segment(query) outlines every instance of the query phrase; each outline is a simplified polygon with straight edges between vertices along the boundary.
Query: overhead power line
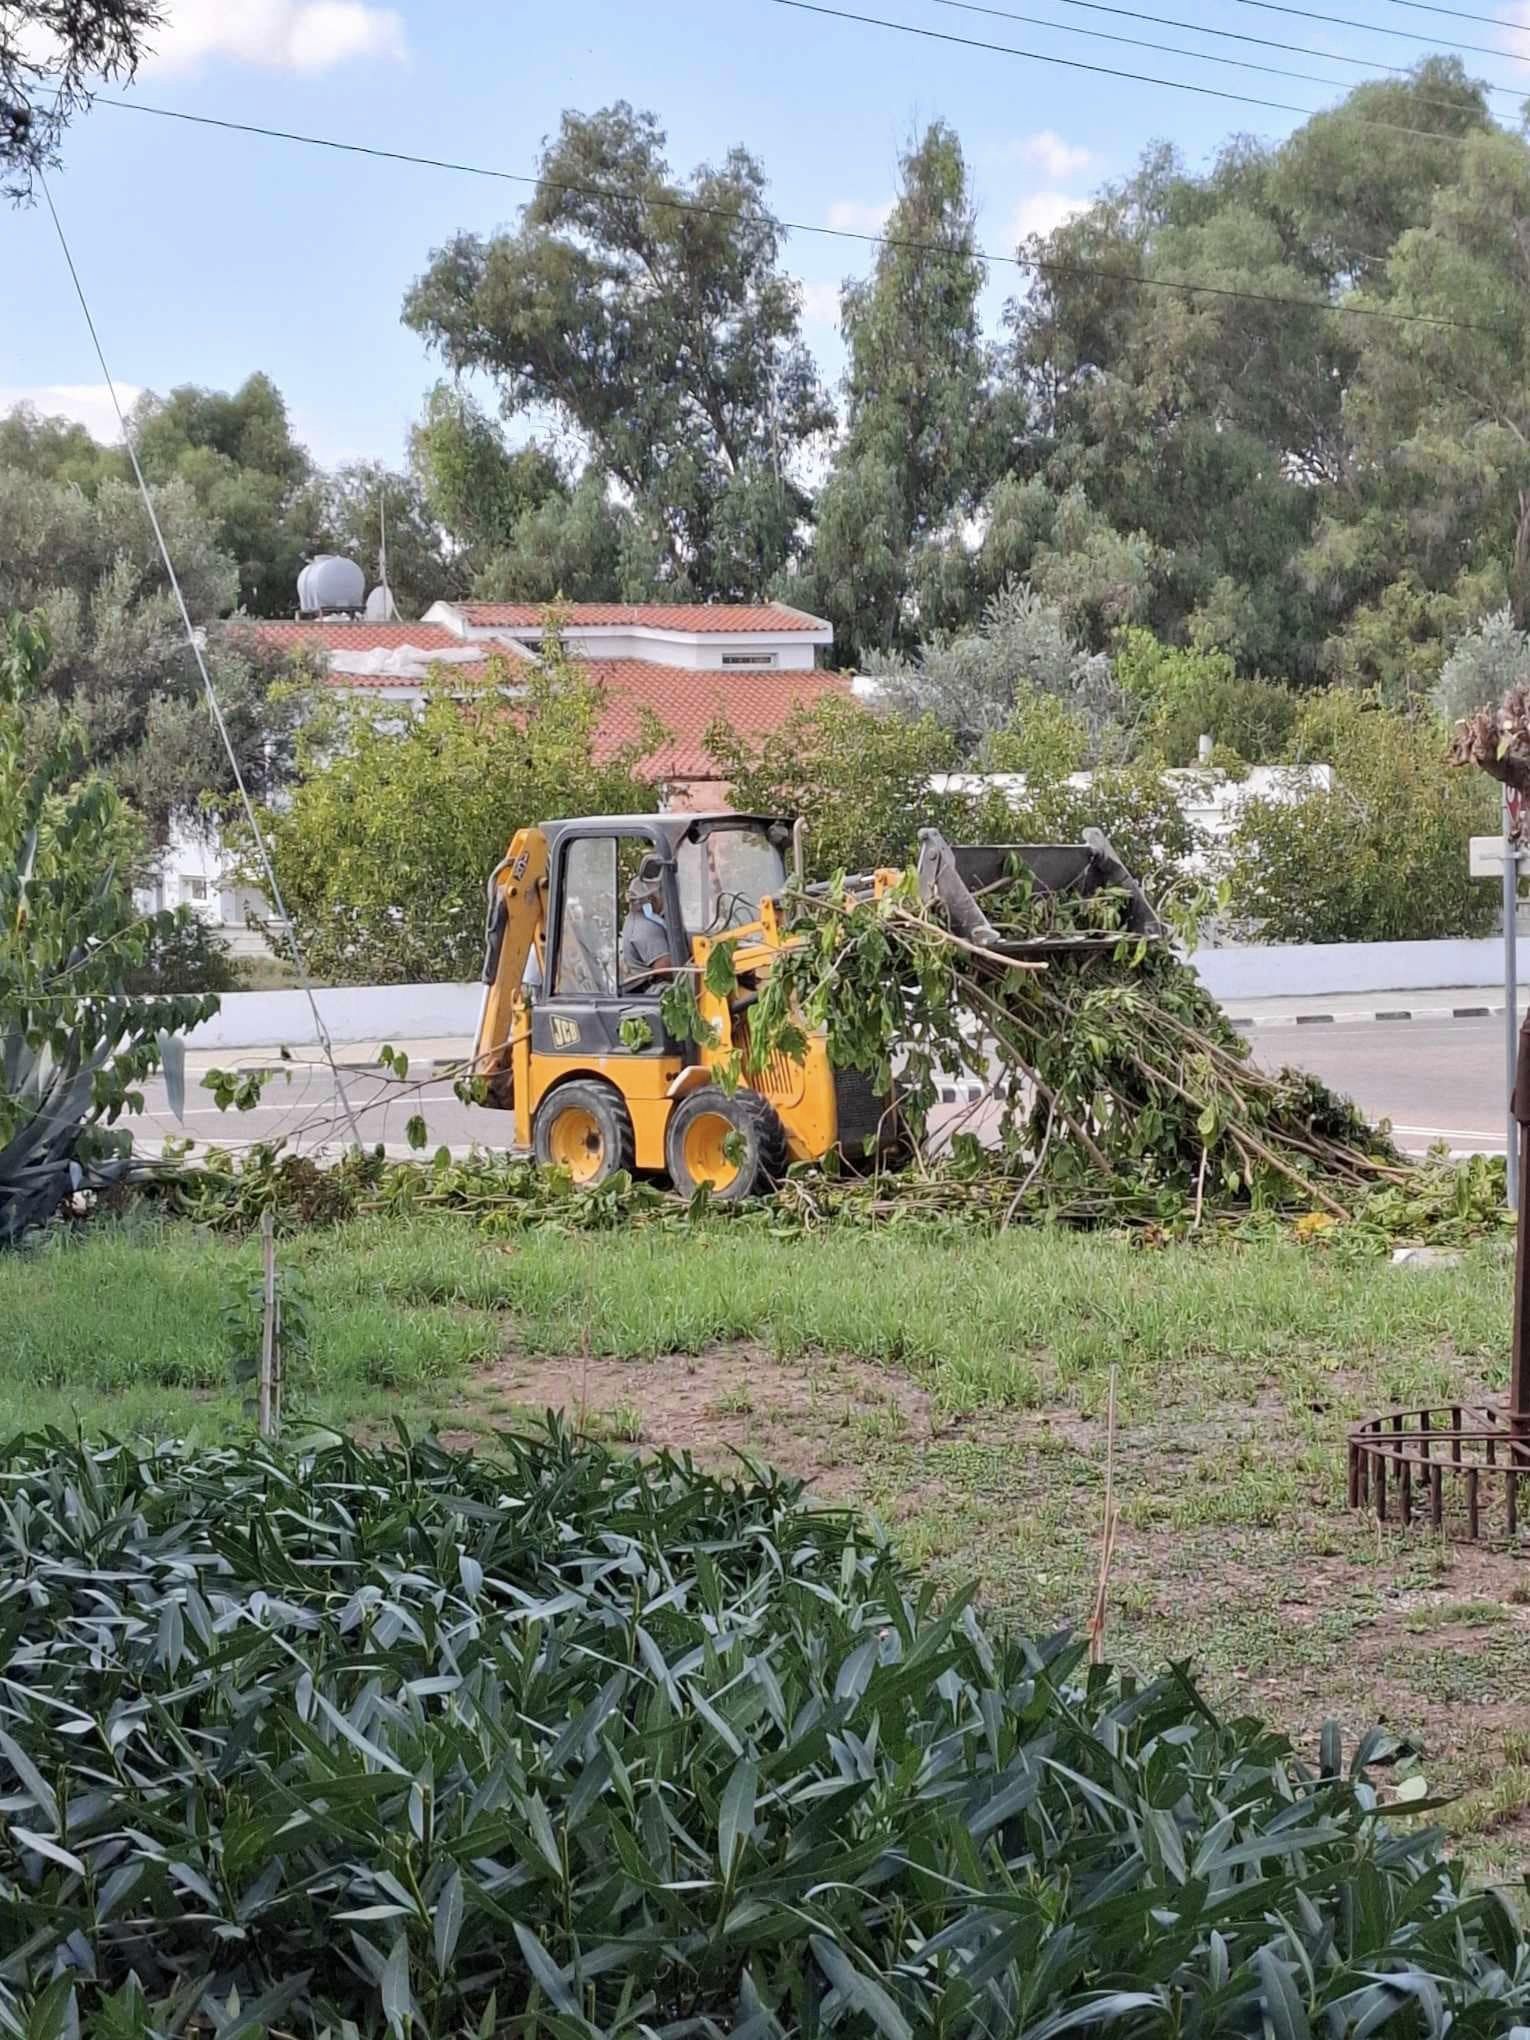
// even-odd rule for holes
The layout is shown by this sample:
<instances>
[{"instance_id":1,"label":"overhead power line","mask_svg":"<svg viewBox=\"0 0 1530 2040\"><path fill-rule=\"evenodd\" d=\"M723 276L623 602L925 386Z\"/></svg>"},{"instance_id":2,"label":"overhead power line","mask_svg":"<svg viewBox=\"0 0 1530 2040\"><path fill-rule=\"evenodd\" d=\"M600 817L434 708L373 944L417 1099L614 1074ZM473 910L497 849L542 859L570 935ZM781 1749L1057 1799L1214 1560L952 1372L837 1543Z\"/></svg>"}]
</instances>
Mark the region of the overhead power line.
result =
<instances>
[{"instance_id":1,"label":"overhead power line","mask_svg":"<svg viewBox=\"0 0 1530 2040\"><path fill-rule=\"evenodd\" d=\"M207 128L296 144L337 153L431 169L525 187L599 199L623 198L649 209L734 221L752 219L786 233L796 233L866 246L895 248L940 255L953 253L948 243L799 221L764 212L619 190L396 149L151 105L137 100L97 97L93 104ZM1395 324L1497 334L1500 329L1487 323L1364 305L1339 304L1182 278L1150 276L1109 266L973 248L970 252L980 261L1045 274L1084 276L1146 289L1165 290Z\"/></svg>"},{"instance_id":2,"label":"overhead power line","mask_svg":"<svg viewBox=\"0 0 1530 2040\"><path fill-rule=\"evenodd\" d=\"M1425 43L1454 52L1461 51L1530 64L1530 56L1516 51L1462 43L1457 40L1427 36L1412 30L1388 27L1380 22L1368 22L1285 4L1280 0L1236 0L1238 4L1278 13L1379 34L1417 43Z\"/></svg>"},{"instance_id":3,"label":"overhead power line","mask_svg":"<svg viewBox=\"0 0 1530 2040\"><path fill-rule=\"evenodd\" d=\"M1500 17L1480 14L1439 4L1426 4L1426 0L1387 0L1389 4L1434 14L1472 21L1500 28L1506 31L1523 34L1530 33L1530 28L1523 24L1505 20Z\"/></svg>"},{"instance_id":4,"label":"overhead power line","mask_svg":"<svg viewBox=\"0 0 1530 2040\"><path fill-rule=\"evenodd\" d=\"M1345 55L1243 32L1214 28L1180 18L1160 16L1129 7L1107 4L1107 0L1057 0L1057 4L1208 36L1357 68L1381 82L1381 73L1408 79L1413 69L1409 66ZM1063 29L1070 25L1012 13L1005 9L977 4L977 0L934 0L938 4L968 12ZM1487 81L1477 81L1483 90L1524 102L1527 90ZM1142 47L1164 49L1176 54L1210 58L1208 53L1145 42ZM1460 103L1430 97L1417 102L1440 107L1459 113ZM1309 74L1272 70L1272 74L1306 78ZM1315 78L1308 81L1334 85L1339 81Z\"/></svg>"},{"instance_id":5,"label":"overhead power line","mask_svg":"<svg viewBox=\"0 0 1530 2040\"><path fill-rule=\"evenodd\" d=\"M986 14L997 20L1017 20L1030 29L1055 29L1059 35L1086 35L1094 43L1124 43L1128 49L1152 49L1164 57L1189 57L1193 63L1223 63L1235 71L1261 71L1266 78L1292 78L1305 86L1334 86L1339 80L1323 78L1318 71L1293 71L1281 63L1259 63L1255 57L1229 57L1217 49L1185 49L1182 43L1158 43L1140 35L1124 35L1115 29L1083 29L1070 20L1048 20L1044 14L1016 14L1001 6L981 6L978 0L934 0L935 6L950 6L966 14ZM1461 110L1455 102L1418 97L1417 106L1439 106L1452 113ZM1154 14L1144 14L1141 20L1155 20Z\"/></svg>"},{"instance_id":6,"label":"overhead power line","mask_svg":"<svg viewBox=\"0 0 1530 2040\"><path fill-rule=\"evenodd\" d=\"M770 4L934 41L1159 87L1312 118L1328 110L1283 102L1211 86L1135 72L1050 53L1044 53L820 4L820 0L770 0ZM1353 124L1435 143L1459 145L1464 137L1353 115ZM1248 0L1248 4L1264 4L1264 0Z\"/></svg>"}]
</instances>

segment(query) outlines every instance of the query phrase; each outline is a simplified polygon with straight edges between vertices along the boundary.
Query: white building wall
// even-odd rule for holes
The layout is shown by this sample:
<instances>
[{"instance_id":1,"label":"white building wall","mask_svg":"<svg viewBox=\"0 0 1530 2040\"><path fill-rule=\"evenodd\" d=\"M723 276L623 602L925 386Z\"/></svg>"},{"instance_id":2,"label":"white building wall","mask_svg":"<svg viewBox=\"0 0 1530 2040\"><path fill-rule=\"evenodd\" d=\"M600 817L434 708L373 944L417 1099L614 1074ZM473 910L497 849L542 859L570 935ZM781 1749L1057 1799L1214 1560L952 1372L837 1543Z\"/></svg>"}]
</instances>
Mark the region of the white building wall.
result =
<instances>
[{"instance_id":1,"label":"white building wall","mask_svg":"<svg viewBox=\"0 0 1530 2040\"><path fill-rule=\"evenodd\" d=\"M269 955L269 945L246 921L250 911L266 921L271 918L269 906L260 891L236 884L231 857L219 839L178 820L173 825L151 884L139 890L136 900L145 913L186 907L220 933L237 955Z\"/></svg>"},{"instance_id":2,"label":"white building wall","mask_svg":"<svg viewBox=\"0 0 1530 2040\"><path fill-rule=\"evenodd\" d=\"M827 627L788 632L731 632L674 630L638 625L600 626L570 624L563 633L569 649L591 659L629 659L690 669L785 670L811 669L815 662L815 647L832 643L832 630ZM422 621L449 629L470 643L513 647L534 654L540 633L497 626L470 624L459 605L440 601L428 608Z\"/></svg>"}]
</instances>

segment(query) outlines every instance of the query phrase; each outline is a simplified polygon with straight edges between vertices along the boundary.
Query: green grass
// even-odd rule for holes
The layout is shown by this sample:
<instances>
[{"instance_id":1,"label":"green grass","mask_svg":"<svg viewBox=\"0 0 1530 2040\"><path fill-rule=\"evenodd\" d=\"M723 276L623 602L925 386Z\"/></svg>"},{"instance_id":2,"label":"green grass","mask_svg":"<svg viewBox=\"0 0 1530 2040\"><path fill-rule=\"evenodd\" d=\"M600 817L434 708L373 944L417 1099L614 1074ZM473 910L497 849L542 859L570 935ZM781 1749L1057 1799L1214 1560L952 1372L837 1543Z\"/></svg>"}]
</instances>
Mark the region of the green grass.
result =
<instances>
[{"instance_id":1,"label":"green grass","mask_svg":"<svg viewBox=\"0 0 1530 2040\"><path fill-rule=\"evenodd\" d=\"M579 1351L642 1359L749 1339L788 1360L828 1352L903 1370L921 1381L949 1415L1023 1410L1063 1401L1087 1417L1101 1417L1113 1365L1122 1422L1149 1421L1159 1407L1240 1400L1268 1376L1313 1439L1333 1436L1335 1411L1363 1402L1450 1394L1464 1367L1492 1381L1503 1375L1504 1267L1501 1249L1480 1249L1455 1269L1413 1273L1280 1243L1146 1251L1117 1240L1028 1231L960 1246L896 1234L779 1240L755 1232L643 1233L485 1241L465 1221L370 1219L281 1242L280 1255L311 1303L313 1391L331 1416L361 1415L377 1392L429 1403L507 1346L530 1354ZM218 1403L235 1342L224 1312L256 1276L257 1246L140 1218L0 1259L0 1428L26 1423L44 1403L92 1427L118 1418L126 1397L148 1419L163 1398L164 1421L181 1421L192 1399ZM1247 1497L1213 1504L1234 1514L1280 1505L1278 1489L1262 1504L1235 1447L1223 1472ZM1198 1504L1178 1501L1176 1520L1193 1518Z\"/></svg>"},{"instance_id":2,"label":"green grass","mask_svg":"<svg viewBox=\"0 0 1530 2040\"><path fill-rule=\"evenodd\" d=\"M1343 1508L1343 1438L1355 1415L1389 1404L1502 1390L1507 1348L1510 1267L1502 1244L1474 1248L1456 1267L1417 1270L1278 1239L1168 1248L1030 1229L958 1244L897 1232L780 1239L743 1227L485 1239L465 1218L369 1219L280 1242L280 1263L307 1296L313 1343L297 1385L303 1413L376 1433L396 1419L473 1433L517 1422L516 1368L540 1356L581 1355L604 1374L580 1407L608 1439L660 1444L679 1411L692 1425L679 1442L774 1455L878 1513L902 1548L944 1584L976 1578L988 1603L1035 1630L1087 1618L1097 1567L1110 1375L1118 1376L1114 1488L1121 1521L1110 1595L1110 1650L1142 1662L1189 1656L1216 1691L1309 1736L1330 1711L1354 1734L1379 1714L1419 1740L1434 1782L1493 1787L1512 1702L1530 1683L1530 1591L1516 1561L1378 1529ZM257 1246L141 1218L0 1260L0 1433L47 1422L94 1431L226 1436L243 1429L226 1309L256 1275ZM1483 1823L1461 1816L1460 1846L1515 1847L1512 1808L1496 1793ZM701 1356L709 1385L689 1400L682 1356ZM799 1391L791 1423L774 1414L783 1381Z\"/></svg>"}]
</instances>

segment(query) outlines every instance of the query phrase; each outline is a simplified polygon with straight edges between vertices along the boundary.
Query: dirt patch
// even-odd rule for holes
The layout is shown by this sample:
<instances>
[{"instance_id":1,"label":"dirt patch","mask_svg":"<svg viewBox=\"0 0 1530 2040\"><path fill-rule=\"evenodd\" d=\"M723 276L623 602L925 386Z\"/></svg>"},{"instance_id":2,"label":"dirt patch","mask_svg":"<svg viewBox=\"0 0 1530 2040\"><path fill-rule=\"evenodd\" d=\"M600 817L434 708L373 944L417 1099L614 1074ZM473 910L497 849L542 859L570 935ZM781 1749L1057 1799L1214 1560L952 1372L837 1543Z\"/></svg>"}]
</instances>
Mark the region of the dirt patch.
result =
<instances>
[{"instance_id":1,"label":"dirt patch","mask_svg":"<svg viewBox=\"0 0 1530 2040\"><path fill-rule=\"evenodd\" d=\"M612 1443L689 1452L700 1464L716 1469L736 1467L741 1453L808 1480L820 1495L843 1500L858 1491L865 1461L872 1446L923 1444L933 1435L929 1396L901 1373L841 1357L813 1356L785 1361L752 1344L739 1344L645 1360L574 1356L509 1356L477 1380L479 1398L503 1413L556 1411Z\"/></svg>"}]
</instances>

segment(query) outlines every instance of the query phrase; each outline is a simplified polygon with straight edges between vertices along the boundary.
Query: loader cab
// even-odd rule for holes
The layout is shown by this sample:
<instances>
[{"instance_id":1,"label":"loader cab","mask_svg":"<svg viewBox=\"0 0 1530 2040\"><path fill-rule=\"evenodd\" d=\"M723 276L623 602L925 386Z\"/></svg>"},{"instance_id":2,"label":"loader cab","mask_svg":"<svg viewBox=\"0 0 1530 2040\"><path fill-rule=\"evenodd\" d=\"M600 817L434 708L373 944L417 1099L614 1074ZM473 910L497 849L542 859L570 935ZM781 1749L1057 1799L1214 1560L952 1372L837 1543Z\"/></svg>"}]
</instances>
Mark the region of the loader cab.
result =
<instances>
[{"instance_id":1,"label":"loader cab","mask_svg":"<svg viewBox=\"0 0 1530 2040\"><path fill-rule=\"evenodd\" d=\"M684 1046L667 1040L659 1015L660 996L673 975L690 964L693 937L720 935L759 918L761 899L780 893L785 884L789 828L778 820L732 815L598 817L545 826L549 844L546 962L532 1005L532 1053L568 1056L675 1056ZM652 880L650 918L663 926L664 950L640 970L622 940L633 882Z\"/></svg>"},{"instance_id":2,"label":"loader cab","mask_svg":"<svg viewBox=\"0 0 1530 2040\"><path fill-rule=\"evenodd\" d=\"M758 919L763 899L781 894L786 882L790 826L776 819L731 815L608 817L549 825L548 968L544 985L554 996L580 993L619 996L624 988L619 938L633 880L651 872L657 880L659 913L670 936L670 962L675 968L690 962L690 940L699 935L714 937Z\"/></svg>"}]
</instances>

